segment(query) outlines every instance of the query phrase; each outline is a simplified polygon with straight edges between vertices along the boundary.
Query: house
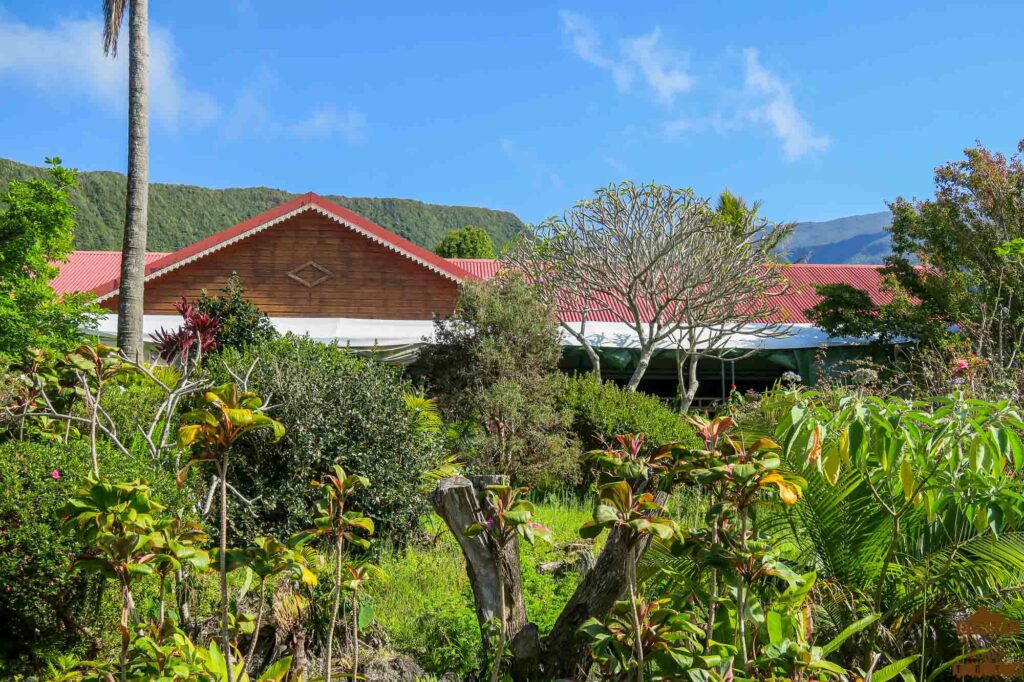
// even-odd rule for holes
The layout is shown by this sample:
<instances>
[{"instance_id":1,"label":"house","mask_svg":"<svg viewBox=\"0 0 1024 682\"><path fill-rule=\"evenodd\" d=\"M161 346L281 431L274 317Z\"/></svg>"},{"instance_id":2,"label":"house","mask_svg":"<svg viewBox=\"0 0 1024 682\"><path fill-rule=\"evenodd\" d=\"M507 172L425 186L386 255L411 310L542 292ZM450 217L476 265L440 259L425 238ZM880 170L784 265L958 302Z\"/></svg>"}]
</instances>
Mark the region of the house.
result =
<instances>
[{"instance_id":1,"label":"house","mask_svg":"<svg viewBox=\"0 0 1024 682\"><path fill-rule=\"evenodd\" d=\"M144 335L181 324L173 306L178 300L221 290L233 272L238 274L249 298L269 315L276 329L374 352L394 362L411 362L424 338L431 335L434 316L447 316L454 310L460 286L468 280L492 278L500 268L497 261L445 259L314 193L308 193L174 252L146 254ZM786 272L793 285L780 304L787 314L787 333L780 338L762 339L738 335L729 343L734 359L702 362L703 397L716 398L732 383L744 388L763 388L788 369L811 379L817 348L830 347L833 360L865 346L862 339L832 339L811 323L804 312L819 300L813 284L846 283L869 291L878 303L885 300L877 267L852 265L791 265ZM57 292L90 291L109 313L95 331L103 339L115 338L120 256L118 252L75 251L52 283ZM601 348L604 372L611 378L627 377L634 358L635 335L610 312L602 312L587 323L587 332ZM654 358L643 387L654 393L672 394L675 384L675 357L667 347ZM586 355L566 335L565 369L587 369ZM765 320L763 324L779 324L780 320Z\"/></svg>"}]
</instances>

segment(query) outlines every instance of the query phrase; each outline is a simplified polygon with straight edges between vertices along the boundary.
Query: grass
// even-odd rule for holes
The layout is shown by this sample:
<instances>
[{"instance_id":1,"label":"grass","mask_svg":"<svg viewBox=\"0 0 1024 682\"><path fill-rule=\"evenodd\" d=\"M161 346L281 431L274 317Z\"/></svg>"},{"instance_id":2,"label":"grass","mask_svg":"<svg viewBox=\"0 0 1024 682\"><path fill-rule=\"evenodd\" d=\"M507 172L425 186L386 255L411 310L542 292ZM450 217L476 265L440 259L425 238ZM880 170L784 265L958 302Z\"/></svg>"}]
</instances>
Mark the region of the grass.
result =
<instances>
[{"instance_id":1,"label":"grass","mask_svg":"<svg viewBox=\"0 0 1024 682\"><path fill-rule=\"evenodd\" d=\"M439 675L449 671L461 677L482 669L481 635L473 607L472 594L461 551L454 539L435 515L424 520L431 540L404 549L384 548L378 563L388 577L367 588L379 623L387 633L393 649L411 656L430 672ZM557 577L537 570L538 565L555 560L563 544L578 539L578 527L590 517L590 508L568 494L548 495L537 503L535 518L553 530L555 548L522 546L521 551L522 572L527 613L543 634L549 630L579 582L579 575L571 571Z\"/></svg>"}]
</instances>

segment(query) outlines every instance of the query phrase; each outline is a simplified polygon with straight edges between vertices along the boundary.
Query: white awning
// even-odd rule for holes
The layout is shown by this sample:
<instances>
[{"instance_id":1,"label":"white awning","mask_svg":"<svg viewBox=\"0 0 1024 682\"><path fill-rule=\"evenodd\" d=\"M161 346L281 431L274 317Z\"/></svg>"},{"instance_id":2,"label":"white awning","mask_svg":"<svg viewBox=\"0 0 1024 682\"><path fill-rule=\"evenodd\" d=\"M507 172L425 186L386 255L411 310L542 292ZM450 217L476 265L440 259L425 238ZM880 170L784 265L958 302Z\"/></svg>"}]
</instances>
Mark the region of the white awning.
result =
<instances>
[{"instance_id":1,"label":"white awning","mask_svg":"<svg viewBox=\"0 0 1024 682\"><path fill-rule=\"evenodd\" d=\"M417 346L433 336L433 322L429 320L387 320L335 317L325 318L271 317L271 323L280 332L305 336L326 343L336 343L358 349L398 350ZM784 335L773 338L764 338L757 336L753 325L748 333L735 334L720 348L778 350L816 348L824 345L831 346L865 345L869 339L846 337L830 337L818 327L808 324L794 324L786 326ZM639 347L636 334L625 323L589 322L586 327L587 337L593 345L605 348L626 349ZM142 330L147 341L152 341L152 335L161 328L171 330L180 327L181 319L179 315L145 315ZM116 339L117 315L109 314L101 318L96 328L87 330L103 339ZM571 347L580 345L570 334L562 332L562 345ZM674 347L671 340L665 339L658 347L667 349Z\"/></svg>"}]
</instances>

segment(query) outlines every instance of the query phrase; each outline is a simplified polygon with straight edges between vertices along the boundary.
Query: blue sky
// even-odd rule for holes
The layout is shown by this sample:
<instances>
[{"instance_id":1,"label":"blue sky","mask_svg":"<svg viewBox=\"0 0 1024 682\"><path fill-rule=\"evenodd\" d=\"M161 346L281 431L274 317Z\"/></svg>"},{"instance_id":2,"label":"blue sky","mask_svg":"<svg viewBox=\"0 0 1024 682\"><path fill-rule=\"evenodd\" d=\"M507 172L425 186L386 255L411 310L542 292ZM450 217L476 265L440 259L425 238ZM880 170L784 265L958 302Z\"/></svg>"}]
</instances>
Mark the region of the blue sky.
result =
<instances>
[{"instance_id":1,"label":"blue sky","mask_svg":"<svg viewBox=\"0 0 1024 682\"><path fill-rule=\"evenodd\" d=\"M883 210L886 198L930 195L932 169L977 140L1007 152L1024 136L1020 28L1024 21L1021 3L738 3L404 3L319 1L179 0L151 2L153 66L151 180L222 187L265 186L357 196L390 196L509 209L531 222L562 211L600 185L620 179L654 180L711 195L726 187L764 203L765 214L777 220L812 220ZM116 62L102 57L98 0L0 0L0 156L34 164L55 153L81 169L125 169L126 49Z\"/></svg>"}]
</instances>

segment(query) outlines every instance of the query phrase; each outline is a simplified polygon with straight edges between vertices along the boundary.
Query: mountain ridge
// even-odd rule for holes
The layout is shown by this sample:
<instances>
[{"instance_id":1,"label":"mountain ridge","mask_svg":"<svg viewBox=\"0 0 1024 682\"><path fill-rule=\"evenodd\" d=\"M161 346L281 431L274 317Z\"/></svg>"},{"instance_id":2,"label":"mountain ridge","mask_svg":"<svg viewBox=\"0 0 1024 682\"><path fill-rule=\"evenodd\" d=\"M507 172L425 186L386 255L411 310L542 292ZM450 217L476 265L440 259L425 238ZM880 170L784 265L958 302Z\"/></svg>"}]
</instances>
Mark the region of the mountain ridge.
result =
<instances>
[{"instance_id":1,"label":"mountain ridge","mask_svg":"<svg viewBox=\"0 0 1024 682\"><path fill-rule=\"evenodd\" d=\"M155 251L173 251L301 195L269 187L211 189L195 185L151 183L150 191L148 249ZM428 249L433 248L448 230L474 224L486 230L497 245L502 245L526 225L512 212L479 207L432 204L412 199L355 197L323 195L329 199ZM71 199L77 210L78 228L75 235L75 248L85 250L120 250L127 180L123 174L112 171L79 171L78 186L72 191ZM11 181L44 177L47 169L0 158L0 192L4 192Z\"/></svg>"},{"instance_id":2,"label":"mountain ridge","mask_svg":"<svg viewBox=\"0 0 1024 682\"><path fill-rule=\"evenodd\" d=\"M150 187L149 233L148 248L154 251L173 251L292 199L300 194L263 186L212 189L196 185L152 183ZM448 230L474 224L486 230L499 248L526 226L513 212L478 207L432 204L413 199L353 197L338 195L323 196L428 249L432 249ZM891 213L884 211L827 220L798 222L785 248L790 260L817 263L879 264L891 251L887 227L891 221ZM79 171L79 185L71 194L78 213L79 226L75 236L75 247L84 250L121 250L126 185L125 176L117 171ZM0 158L0 193L5 190L10 181L44 176L47 169Z\"/></svg>"}]
</instances>

